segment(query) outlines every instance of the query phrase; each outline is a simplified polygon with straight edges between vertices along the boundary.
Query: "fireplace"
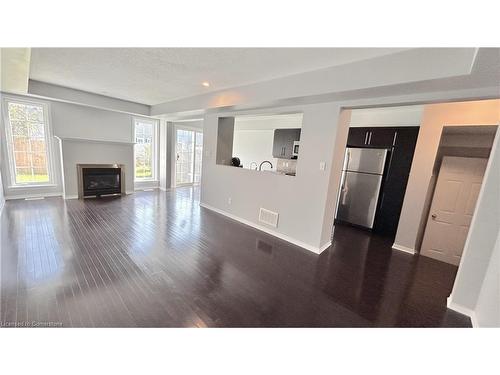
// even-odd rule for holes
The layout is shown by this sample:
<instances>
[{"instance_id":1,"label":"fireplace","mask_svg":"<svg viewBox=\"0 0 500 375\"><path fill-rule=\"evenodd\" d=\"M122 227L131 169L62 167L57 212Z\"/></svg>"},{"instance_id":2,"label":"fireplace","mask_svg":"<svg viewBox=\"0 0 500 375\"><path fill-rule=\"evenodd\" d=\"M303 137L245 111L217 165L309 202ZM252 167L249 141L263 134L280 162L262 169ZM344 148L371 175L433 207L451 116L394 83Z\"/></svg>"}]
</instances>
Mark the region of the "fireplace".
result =
<instances>
[{"instance_id":1,"label":"fireplace","mask_svg":"<svg viewBox=\"0 0 500 375\"><path fill-rule=\"evenodd\" d=\"M99 197L103 195L110 195L123 194L125 181L124 178L124 165L118 164L77 164L78 176L78 198L81 199L88 197Z\"/></svg>"}]
</instances>

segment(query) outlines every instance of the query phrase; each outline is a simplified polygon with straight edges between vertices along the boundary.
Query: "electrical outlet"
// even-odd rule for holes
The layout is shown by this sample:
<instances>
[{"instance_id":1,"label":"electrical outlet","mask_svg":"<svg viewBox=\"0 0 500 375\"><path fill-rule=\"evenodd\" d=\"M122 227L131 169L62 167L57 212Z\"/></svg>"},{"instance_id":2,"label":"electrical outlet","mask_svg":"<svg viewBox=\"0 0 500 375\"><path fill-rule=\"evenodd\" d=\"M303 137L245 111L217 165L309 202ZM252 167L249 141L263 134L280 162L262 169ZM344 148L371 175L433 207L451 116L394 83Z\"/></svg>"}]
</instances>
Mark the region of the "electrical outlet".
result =
<instances>
[{"instance_id":1,"label":"electrical outlet","mask_svg":"<svg viewBox=\"0 0 500 375\"><path fill-rule=\"evenodd\" d=\"M232 203L232 199L230 196L228 199L228 204L231 205Z\"/></svg>"}]
</instances>

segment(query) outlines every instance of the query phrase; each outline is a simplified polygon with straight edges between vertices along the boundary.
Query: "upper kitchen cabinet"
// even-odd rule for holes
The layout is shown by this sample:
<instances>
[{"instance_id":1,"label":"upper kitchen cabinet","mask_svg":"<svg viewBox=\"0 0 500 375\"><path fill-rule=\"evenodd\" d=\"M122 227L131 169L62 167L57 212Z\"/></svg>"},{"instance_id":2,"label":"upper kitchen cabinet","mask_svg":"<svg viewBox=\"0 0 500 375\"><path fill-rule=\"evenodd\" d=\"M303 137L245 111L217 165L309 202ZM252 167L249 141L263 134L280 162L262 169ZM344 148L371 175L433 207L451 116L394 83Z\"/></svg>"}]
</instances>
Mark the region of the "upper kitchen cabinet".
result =
<instances>
[{"instance_id":1,"label":"upper kitchen cabinet","mask_svg":"<svg viewBox=\"0 0 500 375\"><path fill-rule=\"evenodd\" d=\"M364 147L367 145L367 141L369 134L369 128L354 127L349 129L347 144L348 147Z\"/></svg>"},{"instance_id":2,"label":"upper kitchen cabinet","mask_svg":"<svg viewBox=\"0 0 500 375\"><path fill-rule=\"evenodd\" d=\"M348 137L347 146L352 147L378 147L389 148L393 146L396 139L396 134L397 128L389 127L354 127L349 129Z\"/></svg>"},{"instance_id":3,"label":"upper kitchen cabinet","mask_svg":"<svg viewBox=\"0 0 500 375\"><path fill-rule=\"evenodd\" d=\"M294 142L300 140L301 128L293 128L291 129L274 129L273 150L273 157L283 159L291 159L293 155L293 150Z\"/></svg>"},{"instance_id":4,"label":"upper kitchen cabinet","mask_svg":"<svg viewBox=\"0 0 500 375\"><path fill-rule=\"evenodd\" d=\"M385 128L380 127L376 128L369 128L368 133L368 145L371 147L382 147L386 148L394 146L397 136L397 130L394 128Z\"/></svg>"}]
</instances>

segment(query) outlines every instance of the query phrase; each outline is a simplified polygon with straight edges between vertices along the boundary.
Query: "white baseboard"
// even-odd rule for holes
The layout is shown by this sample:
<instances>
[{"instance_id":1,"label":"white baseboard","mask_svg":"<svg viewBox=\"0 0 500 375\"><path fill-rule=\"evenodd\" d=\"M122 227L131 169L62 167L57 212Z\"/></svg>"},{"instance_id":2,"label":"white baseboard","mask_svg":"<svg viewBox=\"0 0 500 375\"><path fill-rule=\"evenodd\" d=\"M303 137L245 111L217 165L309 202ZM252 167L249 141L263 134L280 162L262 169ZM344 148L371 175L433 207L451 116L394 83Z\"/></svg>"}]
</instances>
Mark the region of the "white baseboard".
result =
<instances>
[{"instance_id":1,"label":"white baseboard","mask_svg":"<svg viewBox=\"0 0 500 375\"><path fill-rule=\"evenodd\" d=\"M467 316L471 319L471 321L473 328L477 328L479 327L476 316L474 311L470 309L455 303L451 300L451 296L447 298L447 307L450 309Z\"/></svg>"},{"instance_id":2,"label":"white baseboard","mask_svg":"<svg viewBox=\"0 0 500 375\"><path fill-rule=\"evenodd\" d=\"M416 252L415 249L410 248L405 246L394 243L393 242L392 248L396 250L402 251L413 255L417 253Z\"/></svg>"},{"instance_id":3,"label":"white baseboard","mask_svg":"<svg viewBox=\"0 0 500 375\"><path fill-rule=\"evenodd\" d=\"M252 222L241 218L222 210L216 208L206 204L200 202L200 206L210 210L216 212L229 218L249 226L273 236L310 251L316 254L319 254L330 246L332 242L328 242L328 243L320 247L316 247L295 239Z\"/></svg>"},{"instance_id":4,"label":"white baseboard","mask_svg":"<svg viewBox=\"0 0 500 375\"><path fill-rule=\"evenodd\" d=\"M5 200L10 200L21 199L32 198L51 197L63 196L62 195L62 193L36 193L32 194L27 194L13 195L5 196Z\"/></svg>"},{"instance_id":5,"label":"white baseboard","mask_svg":"<svg viewBox=\"0 0 500 375\"><path fill-rule=\"evenodd\" d=\"M320 253L329 248L332 244L331 240L330 242L329 240L327 243L322 246L320 246L319 250L319 254Z\"/></svg>"}]
</instances>

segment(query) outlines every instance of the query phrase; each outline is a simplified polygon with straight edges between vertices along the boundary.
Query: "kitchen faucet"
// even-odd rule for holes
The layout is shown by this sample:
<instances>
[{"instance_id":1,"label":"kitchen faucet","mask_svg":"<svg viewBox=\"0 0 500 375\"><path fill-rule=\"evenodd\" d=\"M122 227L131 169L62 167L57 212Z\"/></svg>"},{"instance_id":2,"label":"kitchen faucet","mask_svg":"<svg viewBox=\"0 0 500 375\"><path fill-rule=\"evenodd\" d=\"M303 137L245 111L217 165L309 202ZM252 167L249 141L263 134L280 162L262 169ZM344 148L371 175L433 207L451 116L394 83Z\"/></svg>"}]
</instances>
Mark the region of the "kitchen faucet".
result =
<instances>
[{"instance_id":1,"label":"kitchen faucet","mask_svg":"<svg viewBox=\"0 0 500 375\"><path fill-rule=\"evenodd\" d=\"M259 171L263 170L261 169L263 164L268 163L269 163L269 164L272 170L273 166L272 163L269 161L266 160L262 162L259 166Z\"/></svg>"}]
</instances>

